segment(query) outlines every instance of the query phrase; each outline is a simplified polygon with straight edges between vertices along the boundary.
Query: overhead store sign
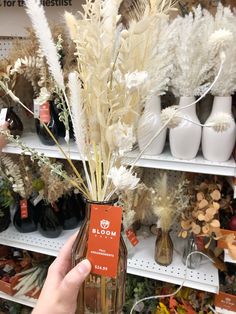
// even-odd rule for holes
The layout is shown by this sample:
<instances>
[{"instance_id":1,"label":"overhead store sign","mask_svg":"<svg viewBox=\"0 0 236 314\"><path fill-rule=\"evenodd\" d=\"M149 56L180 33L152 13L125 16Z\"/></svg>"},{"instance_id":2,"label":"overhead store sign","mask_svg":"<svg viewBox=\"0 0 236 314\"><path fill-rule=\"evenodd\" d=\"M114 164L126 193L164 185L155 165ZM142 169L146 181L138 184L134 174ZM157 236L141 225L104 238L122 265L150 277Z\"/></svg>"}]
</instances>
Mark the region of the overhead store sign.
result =
<instances>
[{"instance_id":1,"label":"overhead store sign","mask_svg":"<svg viewBox=\"0 0 236 314\"><path fill-rule=\"evenodd\" d=\"M26 34L25 28L30 26L30 21L25 11L24 4L24 0L0 0L0 36L25 36ZM41 0L41 4L44 6L47 18L50 23L57 23L59 19L62 22L62 16L65 10L70 12L75 13L81 9L81 4L84 0Z\"/></svg>"}]
</instances>

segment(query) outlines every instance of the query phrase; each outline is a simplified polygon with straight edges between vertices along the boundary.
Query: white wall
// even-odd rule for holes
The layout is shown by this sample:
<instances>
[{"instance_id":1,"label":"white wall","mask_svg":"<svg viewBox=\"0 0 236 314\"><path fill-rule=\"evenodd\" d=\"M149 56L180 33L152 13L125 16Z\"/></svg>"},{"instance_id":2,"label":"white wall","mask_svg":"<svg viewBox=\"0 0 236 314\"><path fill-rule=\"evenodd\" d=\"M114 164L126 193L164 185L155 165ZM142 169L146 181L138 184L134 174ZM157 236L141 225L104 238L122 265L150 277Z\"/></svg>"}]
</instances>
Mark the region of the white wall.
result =
<instances>
[{"instance_id":1,"label":"white wall","mask_svg":"<svg viewBox=\"0 0 236 314\"><path fill-rule=\"evenodd\" d=\"M0 36L25 36L25 27L30 25L30 21L25 11L24 7L19 7L23 0L0 0ZM66 10L70 12L75 13L81 8L81 4L82 0L42 0L45 5L44 6L49 22L57 22L62 20L63 12ZM53 6L50 6L53 4L58 4Z\"/></svg>"}]
</instances>

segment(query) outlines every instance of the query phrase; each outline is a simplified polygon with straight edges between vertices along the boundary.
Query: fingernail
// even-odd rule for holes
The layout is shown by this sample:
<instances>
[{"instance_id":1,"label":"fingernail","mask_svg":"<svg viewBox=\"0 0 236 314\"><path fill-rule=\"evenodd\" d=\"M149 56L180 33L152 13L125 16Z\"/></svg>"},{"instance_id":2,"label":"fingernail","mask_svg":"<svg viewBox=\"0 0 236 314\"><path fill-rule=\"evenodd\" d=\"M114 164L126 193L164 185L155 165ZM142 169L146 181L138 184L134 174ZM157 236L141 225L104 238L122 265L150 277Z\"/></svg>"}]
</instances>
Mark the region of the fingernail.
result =
<instances>
[{"instance_id":1,"label":"fingernail","mask_svg":"<svg viewBox=\"0 0 236 314\"><path fill-rule=\"evenodd\" d=\"M91 269L91 262L90 264L89 260L86 259L82 261L77 265L78 270L82 273L86 274L90 273Z\"/></svg>"}]
</instances>

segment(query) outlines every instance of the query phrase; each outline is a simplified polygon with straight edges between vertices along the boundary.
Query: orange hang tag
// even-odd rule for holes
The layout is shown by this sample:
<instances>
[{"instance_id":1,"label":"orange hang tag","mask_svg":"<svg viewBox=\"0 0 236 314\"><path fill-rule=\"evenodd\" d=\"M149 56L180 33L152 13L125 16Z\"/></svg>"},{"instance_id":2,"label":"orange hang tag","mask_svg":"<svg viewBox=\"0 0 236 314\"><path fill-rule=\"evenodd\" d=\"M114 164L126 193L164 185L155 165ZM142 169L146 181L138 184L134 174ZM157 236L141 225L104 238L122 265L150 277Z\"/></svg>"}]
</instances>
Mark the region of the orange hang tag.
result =
<instances>
[{"instance_id":1,"label":"orange hang tag","mask_svg":"<svg viewBox=\"0 0 236 314\"><path fill-rule=\"evenodd\" d=\"M122 210L120 207L109 205L103 205L91 204L91 215L89 233L88 246L87 257L90 261L92 265L92 273L108 277L116 278L117 272L119 251L120 235L121 228Z\"/></svg>"},{"instance_id":2,"label":"orange hang tag","mask_svg":"<svg viewBox=\"0 0 236 314\"><path fill-rule=\"evenodd\" d=\"M28 208L27 199L22 199L24 200L20 200L20 204L21 218L23 219L28 218Z\"/></svg>"},{"instance_id":3,"label":"orange hang tag","mask_svg":"<svg viewBox=\"0 0 236 314\"><path fill-rule=\"evenodd\" d=\"M44 122L45 123L49 123L51 119L50 110L50 106L49 102L45 102L44 104L40 105L39 114L40 121Z\"/></svg>"},{"instance_id":4,"label":"orange hang tag","mask_svg":"<svg viewBox=\"0 0 236 314\"><path fill-rule=\"evenodd\" d=\"M128 239L133 246L136 246L139 242L139 241L134 232L132 229L127 229L125 232Z\"/></svg>"}]
</instances>

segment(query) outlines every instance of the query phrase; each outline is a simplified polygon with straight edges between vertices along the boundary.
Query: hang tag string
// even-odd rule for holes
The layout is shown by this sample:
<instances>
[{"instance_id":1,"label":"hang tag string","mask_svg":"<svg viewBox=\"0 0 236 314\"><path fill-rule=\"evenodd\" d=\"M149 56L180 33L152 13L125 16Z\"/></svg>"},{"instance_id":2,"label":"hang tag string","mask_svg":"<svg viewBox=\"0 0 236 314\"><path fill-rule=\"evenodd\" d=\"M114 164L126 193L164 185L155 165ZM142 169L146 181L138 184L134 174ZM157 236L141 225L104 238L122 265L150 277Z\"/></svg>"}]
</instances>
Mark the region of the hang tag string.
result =
<instances>
[{"instance_id":1,"label":"hang tag string","mask_svg":"<svg viewBox=\"0 0 236 314\"><path fill-rule=\"evenodd\" d=\"M188 267L187 267L189 259L192 255L196 254L200 254L209 259L212 263L213 261L210 257L203 253L199 251L195 251L190 253L187 256L185 264L185 273L184 278L182 283L176 291L170 294L162 295L158 295L146 297L139 300L135 302L132 308L131 309L130 314L133 314L137 305L142 302L153 299L166 298L174 296L181 290L184 285L185 282L187 278L187 273Z\"/></svg>"}]
</instances>

